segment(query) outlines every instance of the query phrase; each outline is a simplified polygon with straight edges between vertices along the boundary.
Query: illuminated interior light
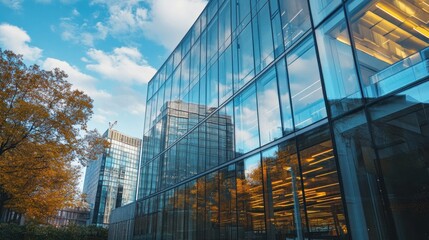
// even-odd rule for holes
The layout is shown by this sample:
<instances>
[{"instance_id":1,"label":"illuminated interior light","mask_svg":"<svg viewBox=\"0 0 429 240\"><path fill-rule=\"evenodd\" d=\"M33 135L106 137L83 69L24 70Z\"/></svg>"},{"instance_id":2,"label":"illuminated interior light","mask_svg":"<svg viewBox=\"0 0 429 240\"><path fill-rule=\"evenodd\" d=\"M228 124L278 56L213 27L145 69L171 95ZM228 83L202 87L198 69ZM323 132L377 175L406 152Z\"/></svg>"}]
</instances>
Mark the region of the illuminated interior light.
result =
<instances>
[{"instance_id":1,"label":"illuminated interior light","mask_svg":"<svg viewBox=\"0 0 429 240\"><path fill-rule=\"evenodd\" d=\"M320 177L325 176L336 173L338 171L333 171L331 172L330 172L322 174L315 176L316 177Z\"/></svg>"},{"instance_id":2,"label":"illuminated interior light","mask_svg":"<svg viewBox=\"0 0 429 240\"><path fill-rule=\"evenodd\" d=\"M413 29L422 35L429 39L429 31L422 27L418 26L416 27L413 28Z\"/></svg>"},{"instance_id":3,"label":"illuminated interior light","mask_svg":"<svg viewBox=\"0 0 429 240\"><path fill-rule=\"evenodd\" d=\"M325 151L312 155L313 159L314 158L318 156L322 155L326 153L328 153L332 151L333 151L332 147L331 149L329 149Z\"/></svg>"},{"instance_id":4,"label":"illuminated interior light","mask_svg":"<svg viewBox=\"0 0 429 240\"><path fill-rule=\"evenodd\" d=\"M377 3L376 6L378 8L392 17L396 19L401 22L403 22L406 20L400 15L402 14L397 13L395 10L388 6L382 3Z\"/></svg>"},{"instance_id":5,"label":"illuminated interior light","mask_svg":"<svg viewBox=\"0 0 429 240\"><path fill-rule=\"evenodd\" d=\"M307 191L311 190L315 190L325 188L335 186L340 184L338 183L332 183L334 184L330 184L317 187L309 189Z\"/></svg>"},{"instance_id":6,"label":"illuminated interior light","mask_svg":"<svg viewBox=\"0 0 429 240\"><path fill-rule=\"evenodd\" d=\"M338 41L347 45L350 45L349 41L347 41L343 36L339 36L335 39Z\"/></svg>"},{"instance_id":7,"label":"illuminated interior light","mask_svg":"<svg viewBox=\"0 0 429 240\"><path fill-rule=\"evenodd\" d=\"M322 167L320 167L318 168L301 173L304 175L312 172L318 171L324 168Z\"/></svg>"},{"instance_id":8,"label":"illuminated interior light","mask_svg":"<svg viewBox=\"0 0 429 240\"><path fill-rule=\"evenodd\" d=\"M333 156L329 156L331 157L327 157L317 161L313 162L309 164L310 166L313 165L326 161L331 159L335 157Z\"/></svg>"}]
</instances>

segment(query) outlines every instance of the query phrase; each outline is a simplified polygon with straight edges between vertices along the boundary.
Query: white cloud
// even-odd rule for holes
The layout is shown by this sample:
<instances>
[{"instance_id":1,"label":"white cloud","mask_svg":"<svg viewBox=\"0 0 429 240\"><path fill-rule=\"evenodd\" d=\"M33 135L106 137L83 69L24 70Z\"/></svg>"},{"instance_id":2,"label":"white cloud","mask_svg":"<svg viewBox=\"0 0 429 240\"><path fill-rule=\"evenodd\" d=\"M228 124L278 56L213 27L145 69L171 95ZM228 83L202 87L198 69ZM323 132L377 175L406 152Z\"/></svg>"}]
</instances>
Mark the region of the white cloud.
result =
<instances>
[{"instance_id":1,"label":"white cloud","mask_svg":"<svg viewBox=\"0 0 429 240\"><path fill-rule=\"evenodd\" d=\"M94 0L90 3L104 5L108 8L108 17L106 24L111 35L115 37L123 38L129 35L135 36L139 33L169 49L173 49L178 44L180 40L195 21L207 3L207 0L141 0L123 1L101 0Z\"/></svg>"},{"instance_id":2,"label":"white cloud","mask_svg":"<svg viewBox=\"0 0 429 240\"><path fill-rule=\"evenodd\" d=\"M79 12L75 7L72 11L72 15L74 16L78 16L81 14Z\"/></svg>"},{"instance_id":3,"label":"white cloud","mask_svg":"<svg viewBox=\"0 0 429 240\"><path fill-rule=\"evenodd\" d=\"M21 5L23 1L21 0L0 0L0 4L1 3L12 9L17 10L21 8Z\"/></svg>"},{"instance_id":4,"label":"white cloud","mask_svg":"<svg viewBox=\"0 0 429 240\"><path fill-rule=\"evenodd\" d=\"M40 48L30 46L31 39L29 35L22 29L16 26L5 23L0 24L0 46L5 49L13 51L18 54L22 54L25 60L34 61L38 60L41 57L42 51Z\"/></svg>"},{"instance_id":5,"label":"white cloud","mask_svg":"<svg viewBox=\"0 0 429 240\"><path fill-rule=\"evenodd\" d=\"M69 17L61 19L60 27L62 30L61 36L63 40L70 41L78 44L82 44L86 46L93 47L94 45L94 41L99 40L103 40L107 37L108 30L101 22L97 22L94 27L88 27L88 24L86 23L79 25L75 23Z\"/></svg>"},{"instance_id":6,"label":"white cloud","mask_svg":"<svg viewBox=\"0 0 429 240\"><path fill-rule=\"evenodd\" d=\"M156 73L156 69L150 66L139 51L136 48L123 47L119 48L115 48L112 53L106 53L100 50L94 49L90 49L87 53L89 63L85 66L90 70L96 72L109 79L121 82L134 83L147 83L152 77Z\"/></svg>"},{"instance_id":7,"label":"white cloud","mask_svg":"<svg viewBox=\"0 0 429 240\"><path fill-rule=\"evenodd\" d=\"M195 21L204 8L207 3L207 0L177 0L173 1L169 0L149 0L150 5L149 20L143 23L142 29L145 35L149 38L160 43L168 49L173 49L178 44L180 40Z\"/></svg>"},{"instance_id":8,"label":"white cloud","mask_svg":"<svg viewBox=\"0 0 429 240\"><path fill-rule=\"evenodd\" d=\"M48 58L42 63L42 68L49 70L56 68L63 70L68 76L67 81L74 85L73 87L82 91L83 91L91 97L95 99L104 99L109 98L112 96L105 91L97 89L95 85L96 83L96 79L89 75L80 72L78 68L69 64L68 62L60 60L53 58Z\"/></svg>"}]
</instances>

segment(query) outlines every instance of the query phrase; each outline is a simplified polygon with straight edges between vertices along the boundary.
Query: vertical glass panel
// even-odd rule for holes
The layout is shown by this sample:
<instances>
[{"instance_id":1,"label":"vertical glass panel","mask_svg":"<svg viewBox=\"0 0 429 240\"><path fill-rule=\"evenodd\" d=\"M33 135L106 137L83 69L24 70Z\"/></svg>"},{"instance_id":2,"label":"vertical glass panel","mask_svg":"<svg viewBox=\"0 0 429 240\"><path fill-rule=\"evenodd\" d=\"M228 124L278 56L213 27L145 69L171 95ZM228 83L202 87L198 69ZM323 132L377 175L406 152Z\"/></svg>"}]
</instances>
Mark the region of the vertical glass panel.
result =
<instances>
[{"instance_id":1,"label":"vertical glass panel","mask_svg":"<svg viewBox=\"0 0 429 240\"><path fill-rule=\"evenodd\" d=\"M287 56L288 69L292 102L295 125L297 129L302 128L326 117L326 111L320 79L315 51L312 38L309 38Z\"/></svg>"},{"instance_id":2,"label":"vertical glass panel","mask_svg":"<svg viewBox=\"0 0 429 240\"><path fill-rule=\"evenodd\" d=\"M205 148L206 156L206 170L212 169L218 165L219 155L219 116L218 112L214 113L211 117L207 119L206 124L206 150Z\"/></svg>"},{"instance_id":3,"label":"vertical glass panel","mask_svg":"<svg viewBox=\"0 0 429 240\"><path fill-rule=\"evenodd\" d=\"M197 190L196 188L197 194L197 204L196 208L197 212L197 221L196 226L197 230L197 239L204 239L205 235L205 222L206 218L205 201L205 177L201 177L197 179Z\"/></svg>"},{"instance_id":4,"label":"vertical glass panel","mask_svg":"<svg viewBox=\"0 0 429 240\"><path fill-rule=\"evenodd\" d=\"M268 4L265 4L263 8L258 12L257 21L252 21L255 23L254 28L254 32L256 33L257 37L254 38L255 62L256 71L258 72L265 68L266 66L274 60L274 56L273 41L272 35L271 22L269 8Z\"/></svg>"},{"instance_id":5,"label":"vertical glass panel","mask_svg":"<svg viewBox=\"0 0 429 240\"><path fill-rule=\"evenodd\" d=\"M173 74L172 77L172 87L171 100L174 101L179 99L180 93L180 68L177 68Z\"/></svg>"},{"instance_id":6,"label":"vertical glass panel","mask_svg":"<svg viewBox=\"0 0 429 240\"><path fill-rule=\"evenodd\" d=\"M342 118L333 124L339 167L340 167L343 186L343 192L347 205L347 209L350 226L351 237L354 239L394 239L394 237L387 235L387 223L383 212L382 201L379 190L379 184L375 165L376 159L375 152L373 148L370 134L364 112L358 112L358 113Z\"/></svg>"},{"instance_id":7,"label":"vertical glass panel","mask_svg":"<svg viewBox=\"0 0 429 240\"><path fill-rule=\"evenodd\" d=\"M181 53L181 49L179 45L178 49L177 47L173 53L174 63L174 65L173 70L177 68L179 65L181 61L182 57Z\"/></svg>"},{"instance_id":8,"label":"vertical glass panel","mask_svg":"<svg viewBox=\"0 0 429 240\"><path fill-rule=\"evenodd\" d=\"M228 98L232 95L233 91L233 77L232 60L232 56L231 47L228 47L222 55L220 56L219 61L219 103L221 104Z\"/></svg>"},{"instance_id":9,"label":"vertical glass panel","mask_svg":"<svg viewBox=\"0 0 429 240\"><path fill-rule=\"evenodd\" d=\"M294 141L282 143L278 148L277 146L267 150L262 153L263 165L264 186L268 239L303 239L303 231L305 228L305 221L303 221L305 214L303 211L303 198L298 160L296 152L296 147Z\"/></svg>"},{"instance_id":10,"label":"vertical glass panel","mask_svg":"<svg viewBox=\"0 0 429 240\"><path fill-rule=\"evenodd\" d=\"M207 96L206 91L207 86L206 75L203 75L200 79L199 83L200 87L200 92L199 105L200 103L199 110L199 114L200 120L204 118L206 116L207 110L207 105L206 100Z\"/></svg>"},{"instance_id":11,"label":"vertical glass panel","mask_svg":"<svg viewBox=\"0 0 429 240\"><path fill-rule=\"evenodd\" d=\"M237 239L237 201L236 199L237 195L236 184L236 179L235 164L233 164L220 170L219 171L219 192L220 200L219 198L220 206L219 204L220 218L220 239Z\"/></svg>"},{"instance_id":12,"label":"vertical glass panel","mask_svg":"<svg viewBox=\"0 0 429 240\"><path fill-rule=\"evenodd\" d=\"M247 0L237 0L238 11L237 16L238 14L238 21L241 26L245 26L250 20L251 7L250 4L251 1Z\"/></svg>"},{"instance_id":13,"label":"vertical glass panel","mask_svg":"<svg viewBox=\"0 0 429 240\"><path fill-rule=\"evenodd\" d=\"M429 174L428 170L429 148L429 118L428 114L429 106L429 83L427 82L389 98L371 107L370 109L375 147L378 154L382 180L385 188L384 193L388 203L388 209L393 219L392 231L396 230L396 239L425 239L429 234L429 223L427 219L427 206L429 206Z\"/></svg>"},{"instance_id":14,"label":"vertical glass panel","mask_svg":"<svg viewBox=\"0 0 429 240\"><path fill-rule=\"evenodd\" d=\"M207 29L207 60L209 64L216 58L217 58L218 48L218 20L217 15L214 20L210 23Z\"/></svg>"},{"instance_id":15,"label":"vertical glass panel","mask_svg":"<svg viewBox=\"0 0 429 240\"><path fill-rule=\"evenodd\" d=\"M255 85L253 83L249 88L244 91L238 96L234 99L235 127L235 134L236 152L243 154L255 148L260 146L259 141L259 134L257 114L256 97Z\"/></svg>"},{"instance_id":16,"label":"vertical glass panel","mask_svg":"<svg viewBox=\"0 0 429 240\"><path fill-rule=\"evenodd\" d=\"M187 34L182 40L182 42L180 44L182 48L182 56L185 56L188 52L190 50L191 44L191 38L189 34Z\"/></svg>"},{"instance_id":17,"label":"vertical glass panel","mask_svg":"<svg viewBox=\"0 0 429 240\"><path fill-rule=\"evenodd\" d=\"M211 20L215 15L218 9L218 0L214 0L216 1L210 1L210 2L207 7L207 22L210 22Z\"/></svg>"},{"instance_id":18,"label":"vertical glass panel","mask_svg":"<svg viewBox=\"0 0 429 240\"><path fill-rule=\"evenodd\" d=\"M280 13L278 13L273 17L272 18L271 22L273 34L274 52L276 57L280 55L280 54L284 52L283 34L281 21L280 17Z\"/></svg>"},{"instance_id":19,"label":"vertical glass panel","mask_svg":"<svg viewBox=\"0 0 429 240\"><path fill-rule=\"evenodd\" d=\"M233 102L229 102L228 104L219 111L219 164L226 162L234 158L234 129L233 110L234 112L233 106Z\"/></svg>"},{"instance_id":20,"label":"vertical glass panel","mask_svg":"<svg viewBox=\"0 0 429 240\"><path fill-rule=\"evenodd\" d=\"M313 19L314 26L316 26L334 10L335 8L341 4L341 0L309 0Z\"/></svg>"},{"instance_id":21,"label":"vertical glass panel","mask_svg":"<svg viewBox=\"0 0 429 240\"><path fill-rule=\"evenodd\" d=\"M186 216L187 222L187 231L185 237L185 239L194 240L198 239L197 236L197 226L196 228L197 222L197 184L196 180L190 181L192 182L187 183L186 190L187 193L186 202L185 208L187 213Z\"/></svg>"},{"instance_id":22,"label":"vertical glass panel","mask_svg":"<svg viewBox=\"0 0 429 240\"><path fill-rule=\"evenodd\" d=\"M230 6L231 2L227 1L220 10L219 17L219 52L221 52L230 44L231 38L231 10ZM235 5L235 0L234 3Z\"/></svg>"},{"instance_id":23,"label":"vertical glass panel","mask_svg":"<svg viewBox=\"0 0 429 240\"><path fill-rule=\"evenodd\" d=\"M198 166L198 144L199 140L198 135L198 129L194 129L188 136L188 143L187 162L187 170L188 176L192 176L197 174Z\"/></svg>"},{"instance_id":24,"label":"vertical glass panel","mask_svg":"<svg viewBox=\"0 0 429 240\"><path fill-rule=\"evenodd\" d=\"M362 97L353 59L352 51L350 44L345 17L343 11L340 11L322 25L316 30L316 35L324 80L328 103L331 108L331 114L335 116L353 109L362 104Z\"/></svg>"},{"instance_id":25,"label":"vertical glass panel","mask_svg":"<svg viewBox=\"0 0 429 240\"><path fill-rule=\"evenodd\" d=\"M207 35L205 30L201 35L200 42L201 46L200 55L200 76L202 76L206 73L207 65Z\"/></svg>"},{"instance_id":26,"label":"vertical glass panel","mask_svg":"<svg viewBox=\"0 0 429 240\"><path fill-rule=\"evenodd\" d=\"M185 225L184 216L185 216L184 212L186 192L185 191L185 185L182 185L178 187L177 186L175 194L174 213L174 224L175 228L174 235L174 239L184 239L184 234L185 228L184 223Z\"/></svg>"},{"instance_id":27,"label":"vertical glass panel","mask_svg":"<svg viewBox=\"0 0 429 240\"><path fill-rule=\"evenodd\" d=\"M276 63L277 76L279 89L280 98L280 102L283 126L283 132L285 135L292 132L294 128L293 121L292 113L290 96L289 87L289 82L287 76L285 59L282 59Z\"/></svg>"},{"instance_id":28,"label":"vertical glass panel","mask_svg":"<svg viewBox=\"0 0 429 240\"><path fill-rule=\"evenodd\" d=\"M260 154L257 154L236 164L237 174L237 200L238 222L238 239L265 239L266 235L264 205L261 161Z\"/></svg>"},{"instance_id":29,"label":"vertical glass panel","mask_svg":"<svg viewBox=\"0 0 429 240\"><path fill-rule=\"evenodd\" d=\"M280 1L280 15L282 19L282 26L284 38L284 44L287 49L290 46L299 39L299 37L303 35L311 26L309 13L307 1L286 1L282 0L284 1Z\"/></svg>"},{"instance_id":30,"label":"vertical glass panel","mask_svg":"<svg viewBox=\"0 0 429 240\"><path fill-rule=\"evenodd\" d=\"M206 225L205 238L202 239L212 239L214 240L219 239L219 191L218 182L219 178L218 175L218 171L211 173L206 176L206 181L205 190L206 194L205 198L206 202L205 201L206 207Z\"/></svg>"},{"instance_id":31,"label":"vertical glass panel","mask_svg":"<svg viewBox=\"0 0 429 240\"><path fill-rule=\"evenodd\" d=\"M174 228L174 189L173 189L166 192L165 203L163 218L164 220L163 225L162 238L165 239L175 239L173 230Z\"/></svg>"},{"instance_id":32,"label":"vertical glass panel","mask_svg":"<svg viewBox=\"0 0 429 240\"><path fill-rule=\"evenodd\" d=\"M190 54L189 54L187 55L186 55L182 62L181 67L181 82L180 89L181 89L180 93L181 99L189 92L190 76L190 69L191 65L190 60Z\"/></svg>"},{"instance_id":33,"label":"vertical glass panel","mask_svg":"<svg viewBox=\"0 0 429 240\"><path fill-rule=\"evenodd\" d=\"M204 172L205 170L206 149L206 123L204 122L198 126L198 132L199 142L198 147L199 145L198 158L198 173Z\"/></svg>"},{"instance_id":34,"label":"vertical glass panel","mask_svg":"<svg viewBox=\"0 0 429 240\"><path fill-rule=\"evenodd\" d=\"M207 97L207 107L210 108L216 108L218 107L218 103L219 95L218 97L219 90L218 69L218 61L217 61L208 69L207 76L207 86L206 84L207 90L206 89Z\"/></svg>"},{"instance_id":35,"label":"vertical glass panel","mask_svg":"<svg viewBox=\"0 0 429 240\"><path fill-rule=\"evenodd\" d=\"M354 41L362 84L364 88L365 97L372 98L384 95L401 87L429 76L429 72L427 69L428 60L429 34L429 28L427 19L429 19L429 7L426 1L398 0L390 0L380 1L376 0L368 1L357 0L353 1L349 1L348 8L351 25L351 29Z\"/></svg>"},{"instance_id":36,"label":"vertical glass panel","mask_svg":"<svg viewBox=\"0 0 429 240\"><path fill-rule=\"evenodd\" d=\"M234 86L237 89L241 88L244 84L248 82L254 75L254 61L253 48L252 31L251 24L248 24L247 26L241 33L237 39L237 45L238 67L238 80Z\"/></svg>"},{"instance_id":37,"label":"vertical glass panel","mask_svg":"<svg viewBox=\"0 0 429 240\"><path fill-rule=\"evenodd\" d=\"M198 40L192 48L191 51L191 61L190 74L190 78L191 82L198 81L200 64L200 40Z\"/></svg>"},{"instance_id":38,"label":"vertical glass panel","mask_svg":"<svg viewBox=\"0 0 429 240\"><path fill-rule=\"evenodd\" d=\"M264 145L282 136L282 128L280 115L279 102L277 83L276 72L275 68L272 68L260 78L258 79L257 84L257 90L258 110L259 114L260 138L261 145Z\"/></svg>"},{"instance_id":39,"label":"vertical glass panel","mask_svg":"<svg viewBox=\"0 0 429 240\"><path fill-rule=\"evenodd\" d=\"M341 197L335 158L327 126L309 132L309 133L298 137L298 145L300 150L301 176L303 180L308 226L308 238L321 238L336 237L342 239L348 239L348 229L346 225L345 217Z\"/></svg>"}]
</instances>

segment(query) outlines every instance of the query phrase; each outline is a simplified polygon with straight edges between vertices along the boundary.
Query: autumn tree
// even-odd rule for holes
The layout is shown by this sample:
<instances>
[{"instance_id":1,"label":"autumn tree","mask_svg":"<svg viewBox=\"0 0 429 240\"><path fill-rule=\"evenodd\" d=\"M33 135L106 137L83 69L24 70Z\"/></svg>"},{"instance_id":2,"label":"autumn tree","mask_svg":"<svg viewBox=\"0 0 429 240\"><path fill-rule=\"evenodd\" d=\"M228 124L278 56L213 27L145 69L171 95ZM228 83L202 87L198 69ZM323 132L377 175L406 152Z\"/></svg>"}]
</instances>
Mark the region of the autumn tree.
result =
<instances>
[{"instance_id":1,"label":"autumn tree","mask_svg":"<svg viewBox=\"0 0 429 240\"><path fill-rule=\"evenodd\" d=\"M41 220L54 214L75 196L76 192L75 188L78 176L78 168L74 162L78 159L83 165L100 155L107 145L96 130L87 130L87 124L92 114L92 99L81 91L72 89L71 84L66 81L67 75L61 70L46 71L35 65L27 67L22 60L22 56L17 55L10 51L4 51L0 50L0 210L5 207L24 214L28 219Z\"/></svg>"}]
</instances>

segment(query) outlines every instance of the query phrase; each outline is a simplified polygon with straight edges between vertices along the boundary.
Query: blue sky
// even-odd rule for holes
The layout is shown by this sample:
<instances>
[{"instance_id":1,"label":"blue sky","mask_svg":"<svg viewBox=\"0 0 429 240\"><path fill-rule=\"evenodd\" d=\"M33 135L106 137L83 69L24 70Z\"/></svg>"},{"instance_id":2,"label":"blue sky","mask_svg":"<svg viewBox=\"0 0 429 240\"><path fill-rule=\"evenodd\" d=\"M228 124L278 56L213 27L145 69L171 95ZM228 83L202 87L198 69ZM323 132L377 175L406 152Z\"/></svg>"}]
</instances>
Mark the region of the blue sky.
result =
<instances>
[{"instance_id":1,"label":"blue sky","mask_svg":"<svg viewBox=\"0 0 429 240\"><path fill-rule=\"evenodd\" d=\"M76 88L85 92L94 99L94 114L89 124L90 129L97 128L102 134L108 127L110 122L117 121L116 129L128 135L141 138L143 131L147 83L172 51L205 7L207 0L89 0L0 0L0 48L11 50L22 55L27 65L36 64L47 70L58 67L69 75L68 81Z\"/></svg>"},{"instance_id":2,"label":"blue sky","mask_svg":"<svg viewBox=\"0 0 429 240\"><path fill-rule=\"evenodd\" d=\"M0 47L23 54L27 64L37 64L48 70L58 67L69 73L69 80L75 87L84 91L94 99L94 114L89 128L97 128L101 133L106 130L109 122L118 121L115 129L135 137L142 137L147 83L171 52L198 16L206 4L206 0L132 0L128 1L98 0L0 0Z\"/></svg>"}]
</instances>

